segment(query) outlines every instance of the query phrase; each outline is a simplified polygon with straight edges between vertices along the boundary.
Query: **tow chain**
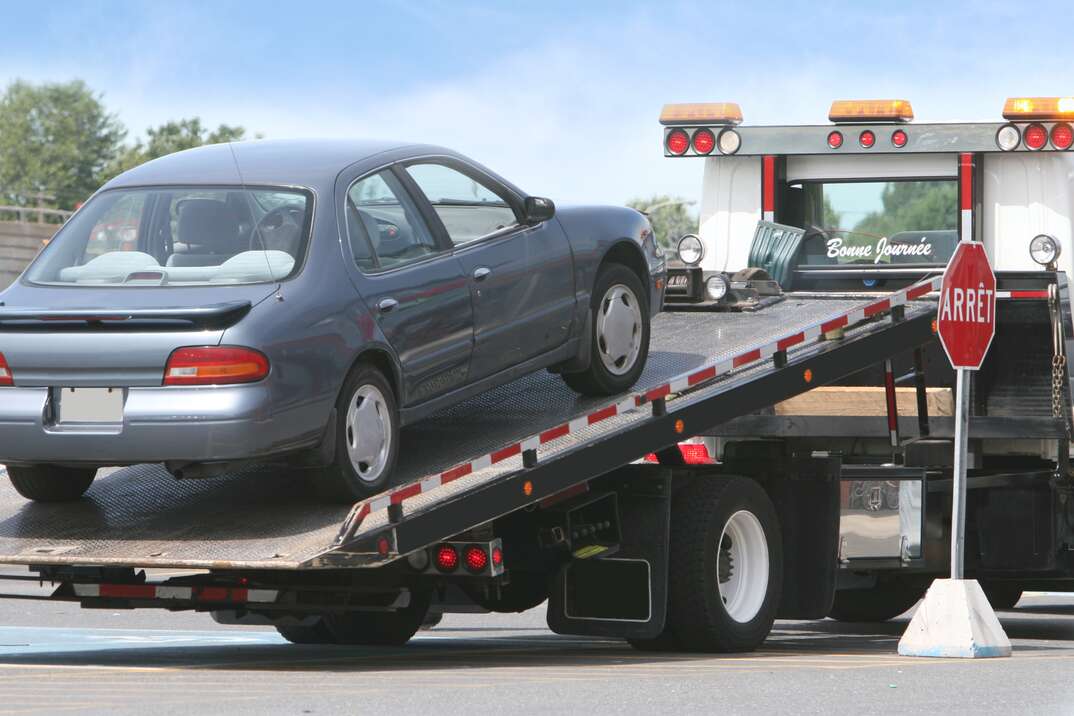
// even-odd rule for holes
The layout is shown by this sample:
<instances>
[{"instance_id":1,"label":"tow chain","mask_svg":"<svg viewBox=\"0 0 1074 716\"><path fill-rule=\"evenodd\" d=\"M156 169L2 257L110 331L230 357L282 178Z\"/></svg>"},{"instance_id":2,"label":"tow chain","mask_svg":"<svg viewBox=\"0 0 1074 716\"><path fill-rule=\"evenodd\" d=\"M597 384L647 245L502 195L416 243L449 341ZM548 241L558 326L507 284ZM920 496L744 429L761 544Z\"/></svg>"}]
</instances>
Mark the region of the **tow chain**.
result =
<instances>
[{"instance_id":1,"label":"tow chain","mask_svg":"<svg viewBox=\"0 0 1074 716\"><path fill-rule=\"evenodd\" d=\"M1062 315L1057 284L1050 284L1048 290L1048 302L1052 328L1053 350L1051 391L1052 417L1063 422L1066 440L1059 442L1056 469L1056 477L1070 479L1074 478L1070 468L1069 452L1074 436L1072 426L1074 416L1065 399L1067 394L1067 360Z\"/></svg>"}]
</instances>

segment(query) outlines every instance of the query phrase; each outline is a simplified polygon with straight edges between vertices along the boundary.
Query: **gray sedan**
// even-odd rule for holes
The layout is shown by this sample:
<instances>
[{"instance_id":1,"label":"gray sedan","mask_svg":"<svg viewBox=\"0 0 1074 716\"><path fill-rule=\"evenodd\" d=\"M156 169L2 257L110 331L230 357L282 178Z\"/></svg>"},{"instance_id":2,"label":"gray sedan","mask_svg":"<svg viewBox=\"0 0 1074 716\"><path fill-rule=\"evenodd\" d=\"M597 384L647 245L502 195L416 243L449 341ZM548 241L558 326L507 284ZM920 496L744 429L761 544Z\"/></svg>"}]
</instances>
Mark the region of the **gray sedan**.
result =
<instances>
[{"instance_id":1,"label":"gray sedan","mask_svg":"<svg viewBox=\"0 0 1074 716\"><path fill-rule=\"evenodd\" d=\"M350 501L387 487L399 448L400 426L532 371L550 368L583 395L612 395L632 387L647 361L650 319L661 307L665 266L645 216L619 207L560 208L531 195L465 157L440 147L367 142L259 142L200 147L149 162L110 181L74 215L17 282L0 295L0 456L17 491L33 500L69 500L84 494L99 467L161 461L177 476L214 475L243 464L283 460L311 468L322 493Z\"/></svg>"}]
</instances>

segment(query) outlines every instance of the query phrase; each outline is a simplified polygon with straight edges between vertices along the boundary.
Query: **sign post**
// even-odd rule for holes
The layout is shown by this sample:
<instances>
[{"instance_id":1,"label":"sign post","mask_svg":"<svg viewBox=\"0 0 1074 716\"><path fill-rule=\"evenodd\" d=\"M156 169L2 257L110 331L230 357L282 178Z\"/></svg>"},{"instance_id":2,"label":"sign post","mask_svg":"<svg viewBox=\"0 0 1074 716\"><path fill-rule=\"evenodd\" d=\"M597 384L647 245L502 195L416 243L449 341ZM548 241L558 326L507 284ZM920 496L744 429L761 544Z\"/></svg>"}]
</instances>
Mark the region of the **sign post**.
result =
<instances>
[{"instance_id":1,"label":"sign post","mask_svg":"<svg viewBox=\"0 0 1074 716\"><path fill-rule=\"evenodd\" d=\"M955 421L951 537L951 579L935 580L899 644L899 654L913 656L1010 656L1010 644L979 584L974 580L964 580L964 559L968 448L970 371L980 369L995 334L996 281L982 244L964 239L958 245L946 268L941 286L937 317L937 331L942 345L956 373Z\"/></svg>"}]
</instances>

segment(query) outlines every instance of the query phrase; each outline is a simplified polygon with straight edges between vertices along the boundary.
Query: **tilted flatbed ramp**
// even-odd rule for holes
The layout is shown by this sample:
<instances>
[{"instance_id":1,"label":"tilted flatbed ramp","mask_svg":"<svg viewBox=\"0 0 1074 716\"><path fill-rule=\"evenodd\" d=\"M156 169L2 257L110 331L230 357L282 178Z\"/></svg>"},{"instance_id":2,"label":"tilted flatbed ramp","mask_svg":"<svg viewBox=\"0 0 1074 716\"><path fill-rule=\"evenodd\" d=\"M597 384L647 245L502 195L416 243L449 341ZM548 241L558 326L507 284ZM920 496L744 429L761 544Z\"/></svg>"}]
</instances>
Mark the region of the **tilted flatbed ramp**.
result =
<instances>
[{"instance_id":1,"label":"tilted flatbed ramp","mask_svg":"<svg viewBox=\"0 0 1074 716\"><path fill-rule=\"evenodd\" d=\"M923 297L938 286L937 278L889 295L829 298L787 296L785 300L753 313L668 313L654 320L648 367L633 392L614 399L578 398L558 377L542 371L488 392L404 429L395 488L351 507L312 499L302 474L293 470L251 470L213 479L177 482L159 466L134 466L99 477L82 501L63 504L27 503L4 480L0 486L0 563L237 569L282 569L374 565L461 532L590 479L719 424L844 376L931 339L935 304ZM838 340L823 340L823 333L842 328L846 331Z\"/></svg>"}]
</instances>

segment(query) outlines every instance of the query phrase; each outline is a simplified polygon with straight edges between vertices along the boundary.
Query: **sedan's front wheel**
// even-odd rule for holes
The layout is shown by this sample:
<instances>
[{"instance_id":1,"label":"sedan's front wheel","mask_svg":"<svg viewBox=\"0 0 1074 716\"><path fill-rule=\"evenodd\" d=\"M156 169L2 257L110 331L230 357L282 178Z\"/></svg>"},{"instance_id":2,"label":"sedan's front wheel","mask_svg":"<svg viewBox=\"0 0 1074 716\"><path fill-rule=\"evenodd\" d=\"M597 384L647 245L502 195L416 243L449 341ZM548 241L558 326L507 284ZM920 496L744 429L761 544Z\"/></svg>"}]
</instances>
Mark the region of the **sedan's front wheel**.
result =
<instances>
[{"instance_id":1,"label":"sedan's front wheel","mask_svg":"<svg viewBox=\"0 0 1074 716\"><path fill-rule=\"evenodd\" d=\"M360 500L382 491L388 486L397 459L399 438L399 419L394 393L384 376L373 366L361 363L349 376L339 397L336 408L335 462L316 473L318 491L326 497L343 501Z\"/></svg>"},{"instance_id":2,"label":"sedan's front wheel","mask_svg":"<svg viewBox=\"0 0 1074 716\"><path fill-rule=\"evenodd\" d=\"M644 369L649 349L650 318L646 292L641 280L632 270L620 264L610 263L601 268L595 281L591 311L591 358L588 370L577 373L564 373L563 378L572 389L585 395L612 395L626 391L634 385Z\"/></svg>"}]
</instances>

